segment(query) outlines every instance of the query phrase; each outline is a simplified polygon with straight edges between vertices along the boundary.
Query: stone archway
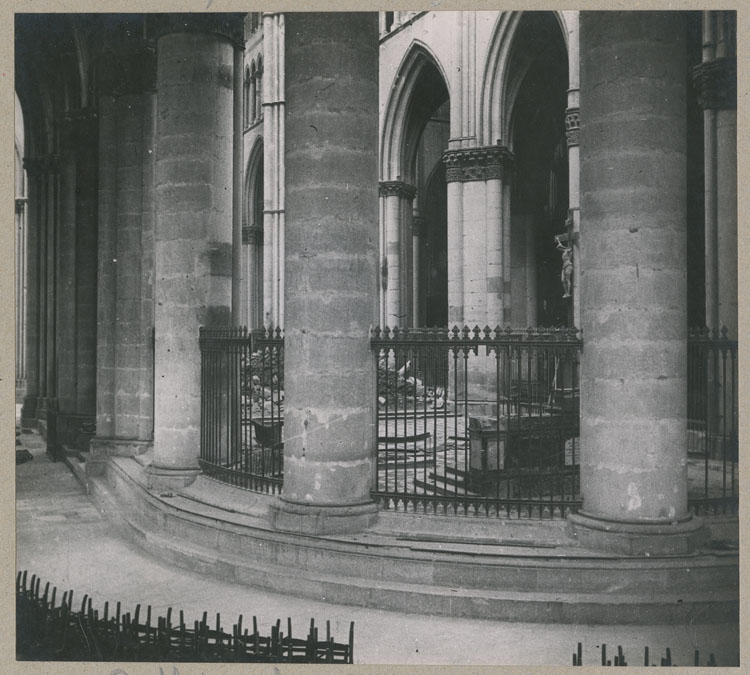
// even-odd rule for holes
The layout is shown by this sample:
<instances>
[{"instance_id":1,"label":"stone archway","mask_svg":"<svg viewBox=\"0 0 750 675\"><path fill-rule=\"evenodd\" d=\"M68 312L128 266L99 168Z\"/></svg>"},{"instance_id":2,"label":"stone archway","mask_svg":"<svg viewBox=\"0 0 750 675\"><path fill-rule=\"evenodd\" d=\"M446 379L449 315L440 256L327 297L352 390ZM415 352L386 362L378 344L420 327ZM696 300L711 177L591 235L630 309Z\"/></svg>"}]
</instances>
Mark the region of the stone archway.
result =
<instances>
[{"instance_id":1,"label":"stone archway","mask_svg":"<svg viewBox=\"0 0 750 675\"><path fill-rule=\"evenodd\" d=\"M573 246L572 221L568 220L569 199L568 178L568 152L565 121L569 78L566 44L559 23L552 12L527 12L522 15L513 39L506 74L507 136L515 158L515 169L511 195L511 313L516 323L524 319L528 325L569 326L574 324L573 297L563 297L561 278L562 260L554 237L560 234L563 245Z\"/></svg>"},{"instance_id":2,"label":"stone archway","mask_svg":"<svg viewBox=\"0 0 750 675\"><path fill-rule=\"evenodd\" d=\"M381 148L381 179L380 186L381 208L381 324L390 326L423 325L428 319L426 312L427 296L436 294L436 289L430 286L432 276L420 265L426 253L427 238L444 252L447 247L447 234L435 235L446 231L444 212L439 222L431 222L426 213L428 185L435 172L442 173L441 158L448 145L450 118L450 95L446 77L440 64L424 45L415 42L402 62L386 110ZM442 299L432 301L445 304L445 319L440 318L441 324L447 322L447 288ZM439 214L429 214L433 219Z\"/></svg>"}]
</instances>

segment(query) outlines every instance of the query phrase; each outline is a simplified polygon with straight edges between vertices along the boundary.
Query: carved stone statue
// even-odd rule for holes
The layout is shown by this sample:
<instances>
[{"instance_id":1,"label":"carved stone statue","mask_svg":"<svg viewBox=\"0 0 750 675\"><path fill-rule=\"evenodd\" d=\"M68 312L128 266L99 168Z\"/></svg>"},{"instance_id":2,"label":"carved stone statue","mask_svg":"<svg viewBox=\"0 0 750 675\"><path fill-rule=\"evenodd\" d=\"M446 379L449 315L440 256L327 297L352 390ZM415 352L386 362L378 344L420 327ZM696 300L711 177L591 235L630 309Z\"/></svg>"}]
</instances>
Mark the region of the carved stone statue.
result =
<instances>
[{"instance_id":1,"label":"carved stone statue","mask_svg":"<svg viewBox=\"0 0 750 675\"><path fill-rule=\"evenodd\" d=\"M562 260L561 281L563 286L564 292L563 298L570 298L572 286L573 264L572 258L573 252L572 248L562 244L559 236L555 236L556 248L561 251Z\"/></svg>"}]
</instances>

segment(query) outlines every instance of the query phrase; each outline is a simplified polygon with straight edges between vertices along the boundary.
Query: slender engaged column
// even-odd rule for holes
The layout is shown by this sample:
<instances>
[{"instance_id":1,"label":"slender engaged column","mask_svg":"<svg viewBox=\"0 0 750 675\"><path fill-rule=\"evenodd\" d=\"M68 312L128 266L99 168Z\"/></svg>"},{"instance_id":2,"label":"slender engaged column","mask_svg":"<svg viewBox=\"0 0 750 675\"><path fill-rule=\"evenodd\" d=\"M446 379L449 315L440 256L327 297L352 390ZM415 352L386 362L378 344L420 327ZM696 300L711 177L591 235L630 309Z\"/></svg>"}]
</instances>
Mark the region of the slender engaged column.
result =
<instances>
[{"instance_id":1,"label":"slender engaged column","mask_svg":"<svg viewBox=\"0 0 750 675\"><path fill-rule=\"evenodd\" d=\"M385 258L383 265L386 276L385 299L386 324L390 327L402 327L407 325L410 312L409 299L410 295L411 279L407 273L409 269L410 248L407 241L410 229L406 215L410 219L413 208L413 201L416 191L414 187L402 181L384 181L379 184L380 199L384 201Z\"/></svg>"},{"instance_id":2,"label":"slender engaged column","mask_svg":"<svg viewBox=\"0 0 750 675\"><path fill-rule=\"evenodd\" d=\"M116 201L117 189L116 166L117 111L116 100L111 96L102 96L99 100L99 144L98 228L97 313L96 356L97 363L96 384L96 428L98 437L109 438L114 435L115 403L115 339L116 265Z\"/></svg>"},{"instance_id":3,"label":"slender engaged column","mask_svg":"<svg viewBox=\"0 0 750 675\"><path fill-rule=\"evenodd\" d=\"M568 194L569 216L572 220L572 241L568 244L573 250L573 324L576 328L581 326L580 285L580 270L582 269L579 238L580 224L580 152L579 145L580 123L580 80L578 12L571 12L566 18L566 22L569 26L568 46L569 62L569 84L565 124L568 155Z\"/></svg>"},{"instance_id":4,"label":"slender engaged column","mask_svg":"<svg viewBox=\"0 0 750 675\"><path fill-rule=\"evenodd\" d=\"M87 439L93 430L96 412L96 360L97 302L97 250L97 198L98 118L92 109L81 109L76 116L77 160L76 219L76 308L76 400L75 407L79 422L78 430Z\"/></svg>"},{"instance_id":5,"label":"slender engaged column","mask_svg":"<svg viewBox=\"0 0 750 675\"><path fill-rule=\"evenodd\" d=\"M687 510L686 401L687 371L686 278L686 149L685 76L686 60L684 15L674 12L581 12L581 108L587 112L581 121L581 242L587 264L581 275L581 309L585 342L581 378L581 479L583 502L581 513L570 517L573 533L584 545L631 554L682 553L692 550L700 540L701 526Z\"/></svg>"},{"instance_id":6,"label":"slender engaged column","mask_svg":"<svg viewBox=\"0 0 750 675\"><path fill-rule=\"evenodd\" d=\"M40 291L41 243L43 231L40 221L40 200L42 192L41 179L41 163L38 158L24 158L24 165L28 178L28 194L26 227L27 231L26 249L27 271L26 318L26 392L21 413L22 426L36 426L40 389L40 366L38 358L40 338L40 308L41 302Z\"/></svg>"},{"instance_id":7,"label":"slender engaged column","mask_svg":"<svg viewBox=\"0 0 750 675\"><path fill-rule=\"evenodd\" d=\"M242 304L243 267L242 262L242 202L243 192L242 187L244 146L243 118L243 84L242 79L244 52L240 45L236 45L234 51L233 74L234 78L233 107L233 156L232 160L233 182L233 202L232 229L233 233L232 248L232 323L237 326L243 323L242 319L244 314Z\"/></svg>"},{"instance_id":8,"label":"slender engaged column","mask_svg":"<svg viewBox=\"0 0 750 675\"><path fill-rule=\"evenodd\" d=\"M723 325L728 328L730 337L736 338L738 326L737 217L737 131L736 32L734 11L704 11L703 16L703 61L692 72L699 103L704 110L705 230L706 322L709 328L718 331Z\"/></svg>"},{"instance_id":9,"label":"slender engaged column","mask_svg":"<svg viewBox=\"0 0 750 675\"><path fill-rule=\"evenodd\" d=\"M69 117L60 121L63 130L61 143L59 221L60 235L58 240L57 289L58 295L56 305L57 343L56 376L59 417L58 426L58 442L63 443L70 443L67 426L71 415L75 413L76 403L76 332L77 310L76 302L77 230L76 195L77 184L76 177L76 157L74 121Z\"/></svg>"},{"instance_id":10,"label":"slender engaged column","mask_svg":"<svg viewBox=\"0 0 750 675\"><path fill-rule=\"evenodd\" d=\"M198 472L200 424L200 356L198 337L200 326L228 326L231 320L232 281L233 145L233 89L234 43L241 39L241 17L237 15L170 15L164 15L157 47L157 131L155 177L155 349L154 458L150 468L150 486L157 489L189 484Z\"/></svg>"},{"instance_id":11,"label":"slender engaged column","mask_svg":"<svg viewBox=\"0 0 750 675\"><path fill-rule=\"evenodd\" d=\"M421 252L425 234L426 222L424 217L421 212L415 209L412 215L411 225L412 241L412 309L413 325L418 327L423 326L425 321L424 317L425 311L421 300L422 286L422 276L424 273L422 269Z\"/></svg>"},{"instance_id":12,"label":"slender engaged column","mask_svg":"<svg viewBox=\"0 0 750 675\"><path fill-rule=\"evenodd\" d=\"M287 143L286 162L287 187L285 372L284 485L281 498L271 506L270 520L277 529L308 533L350 532L365 529L375 520L377 509L370 497L376 444L375 395L375 359L370 349L368 334L377 317L378 228L377 169L378 52L377 13L287 13L286 72Z\"/></svg>"},{"instance_id":13,"label":"slender engaged column","mask_svg":"<svg viewBox=\"0 0 750 675\"><path fill-rule=\"evenodd\" d=\"M46 194L46 238L47 242L46 251L46 341L45 345L46 351L45 359L46 365L46 404L48 409L57 407L57 362L58 356L57 345L58 323L57 325L58 290L57 261L59 240L60 194L60 154L51 154L46 157L46 174L45 179L47 187Z\"/></svg>"}]
</instances>

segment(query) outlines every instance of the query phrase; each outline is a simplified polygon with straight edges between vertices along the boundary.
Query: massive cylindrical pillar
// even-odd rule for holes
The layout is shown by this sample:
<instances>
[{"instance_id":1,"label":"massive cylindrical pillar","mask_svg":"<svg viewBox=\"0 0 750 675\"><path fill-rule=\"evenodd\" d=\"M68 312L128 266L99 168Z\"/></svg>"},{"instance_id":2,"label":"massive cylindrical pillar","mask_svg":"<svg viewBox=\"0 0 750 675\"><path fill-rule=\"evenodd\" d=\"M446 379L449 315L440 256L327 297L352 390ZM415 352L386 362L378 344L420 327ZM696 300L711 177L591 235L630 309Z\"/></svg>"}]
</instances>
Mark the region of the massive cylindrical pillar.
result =
<instances>
[{"instance_id":1,"label":"massive cylindrical pillar","mask_svg":"<svg viewBox=\"0 0 750 675\"><path fill-rule=\"evenodd\" d=\"M59 227L60 231L58 251L58 264L52 269L56 269L57 296L55 321L58 326L56 334L57 347L56 372L58 408L60 414L59 439L60 443L67 443L69 439L66 432L70 415L75 414L76 400L76 327L77 313L76 298L77 234L76 193L77 185L75 123L71 117L60 119L62 130L60 166Z\"/></svg>"},{"instance_id":2,"label":"massive cylindrical pillar","mask_svg":"<svg viewBox=\"0 0 750 675\"><path fill-rule=\"evenodd\" d=\"M699 524L692 520L687 508L686 386L687 382L686 209L685 15L674 13L634 12L582 12L581 17L581 108L586 112L581 121L581 242L585 265L581 272L581 315L585 340L581 376L581 486L584 504L579 515L571 517L575 534L585 544L628 553L685 552L695 545Z\"/></svg>"},{"instance_id":3,"label":"massive cylindrical pillar","mask_svg":"<svg viewBox=\"0 0 750 675\"><path fill-rule=\"evenodd\" d=\"M200 426L200 355L198 339L199 327L228 325L231 320L232 270L234 43L226 29L242 25L239 18L226 19L218 15L167 15L157 46L157 107L155 185L155 361L154 456L150 471L151 486L157 488L191 483L198 470Z\"/></svg>"},{"instance_id":4,"label":"massive cylindrical pillar","mask_svg":"<svg viewBox=\"0 0 750 675\"><path fill-rule=\"evenodd\" d=\"M372 524L377 508L370 498L376 441L375 398L375 358L369 346L369 330L377 318L378 238L377 152L378 116L378 48L377 13L294 13L286 15L286 135L286 275L284 482L282 494L269 513L277 529L311 533L355 531Z\"/></svg>"},{"instance_id":5,"label":"massive cylindrical pillar","mask_svg":"<svg viewBox=\"0 0 750 675\"><path fill-rule=\"evenodd\" d=\"M153 45L134 36L132 43L123 44L119 59L103 64L103 91L99 101L99 152L98 241L99 250L98 293L92 295L82 277L82 297L96 298L98 322L96 341L97 384L96 389L96 437L91 441L92 455L140 455L151 449L153 437L154 215L154 184L156 105L155 82L156 61ZM81 397L86 398L85 380L81 380Z\"/></svg>"}]
</instances>

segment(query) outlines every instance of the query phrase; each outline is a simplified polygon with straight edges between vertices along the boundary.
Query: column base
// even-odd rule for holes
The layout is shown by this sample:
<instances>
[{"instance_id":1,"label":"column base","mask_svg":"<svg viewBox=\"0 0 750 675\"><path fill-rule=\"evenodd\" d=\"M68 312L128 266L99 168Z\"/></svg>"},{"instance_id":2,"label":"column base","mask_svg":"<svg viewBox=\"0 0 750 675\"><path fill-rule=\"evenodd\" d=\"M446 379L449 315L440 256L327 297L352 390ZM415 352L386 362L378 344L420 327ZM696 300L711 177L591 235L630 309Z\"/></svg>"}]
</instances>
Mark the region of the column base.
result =
<instances>
[{"instance_id":1,"label":"column base","mask_svg":"<svg viewBox=\"0 0 750 675\"><path fill-rule=\"evenodd\" d=\"M361 532L374 524L377 519L378 508L374 502L345 505L317 505L288 501L282 497L270 505L268 513L271 526L276 530L304 534L324 535L331 534L349 534Z\"/></svg>"},{"instance_id":2,"label":"column base","mask_svg":"<svg viewBox=\"0 0 750 675\"><path fill-rule=\"evenodd\" d=\"M84 451L88 449L92 437L95 433L95 424L96 420L95 415L91 414L69 413L57 413L57 442L78 450Z\"/></svg>"},{"instance_id":3,"label":"column base","mask_svg":"<svg viewBox=\"0 0 750 675\"><path fill-rule=\"evenodd\" d=\"M95 437L90 439L89 448L93 459L115 456L124 457L133 457L141 455L149 451L153 446L153 441L131 439L113 438Z\"/></svg>"},{"instance_id":4,"label":"column base","mask_svg":"<svg viewBox=\"0 0 750 675\"><path fill-rule=\"evenodd\" d=\"M674 524L668 523L630 523L607 520L580 513L568 515L568 534L584 547L609 552L635 556L664 555L682 555L692 553L704 543L708 536L708 530L701 520L691 516L686 520Z\"/></svg>"},{"instance_id":5,"label":"column base","mask_svg":"<svg viewBox=\"0 0 750 675\"><path fill-rule=\"evenodd\" d=\"M37 428L38 424L38 410L40 401L40 397L34 396L26 396L23 401L21 412L21 426L29 428Z\"/></svg>"},{"instance_id":6,"label":"column base","mask_svg":"<svg viewBox=\"0 0 750 675\"><path fill-rule=\"evenodd\" d=\"M152 464L146 468L148 479L147 486L149 490L158 492L178 490L187 486L193 483L201 472L200 468L189 469L174 469L157 467Z\"/></svg>"}]
</instances>

